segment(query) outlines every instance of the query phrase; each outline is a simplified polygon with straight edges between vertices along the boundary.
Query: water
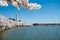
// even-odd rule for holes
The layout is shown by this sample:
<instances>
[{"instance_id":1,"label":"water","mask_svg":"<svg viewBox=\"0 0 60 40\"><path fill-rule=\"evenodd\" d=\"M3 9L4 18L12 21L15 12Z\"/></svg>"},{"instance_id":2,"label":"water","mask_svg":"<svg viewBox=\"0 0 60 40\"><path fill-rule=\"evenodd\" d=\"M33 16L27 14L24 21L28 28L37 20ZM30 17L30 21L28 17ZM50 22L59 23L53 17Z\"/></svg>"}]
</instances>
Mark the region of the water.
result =
<instances>
[{"instance_id":1,"label":"water","mask_svg":"<svg viewBox=\"0 0 60 40\"><path fill-rule=\"evenodd\" d=\"M60 40L60 26L48 26L50 27L46 26L39 26L41 27L37 26L39 27L35 26L37 27L25 27L19 28L15 28L2 32L0 32L0 40Z\"/></svg>"}]
</instances>

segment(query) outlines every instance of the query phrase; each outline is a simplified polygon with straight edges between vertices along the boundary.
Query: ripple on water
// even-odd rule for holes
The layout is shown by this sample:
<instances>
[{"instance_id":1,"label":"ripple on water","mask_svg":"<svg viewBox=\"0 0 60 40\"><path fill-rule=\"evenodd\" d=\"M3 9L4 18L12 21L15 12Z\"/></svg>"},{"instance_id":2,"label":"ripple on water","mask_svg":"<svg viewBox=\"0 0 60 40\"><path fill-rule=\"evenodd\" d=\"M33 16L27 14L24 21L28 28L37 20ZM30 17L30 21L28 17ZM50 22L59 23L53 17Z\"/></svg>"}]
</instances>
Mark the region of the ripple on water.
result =
<instances>
[{"instance_id":1,"label":"ripple on water","mask_svg":"<svg viewBox=\"0 0 60 40\"><path fill-rule=\"evenodd\" d=\"M30 27L18 28L14 28L1 33L0 34L0 39L3 40L60 40L60 27L58 26L59 27L53 26L55 27L50 27L44 26L46 27Z\"/></svg>"}]
</instances>

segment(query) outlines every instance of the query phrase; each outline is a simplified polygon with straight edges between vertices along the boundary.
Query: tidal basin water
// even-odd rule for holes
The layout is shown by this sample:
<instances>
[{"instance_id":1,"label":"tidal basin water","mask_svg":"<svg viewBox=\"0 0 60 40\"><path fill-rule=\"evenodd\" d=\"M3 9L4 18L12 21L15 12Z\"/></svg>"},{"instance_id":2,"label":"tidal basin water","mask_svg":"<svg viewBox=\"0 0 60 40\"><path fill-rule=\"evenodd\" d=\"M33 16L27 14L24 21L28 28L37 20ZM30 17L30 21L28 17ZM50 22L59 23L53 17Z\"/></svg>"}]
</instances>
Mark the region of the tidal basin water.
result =
<instances>
[{"instance_id":1,"label":"tidal basin water","mask_svg":"<svg viewBox=\"0 0 60 40\"><path fill-rule=\"evenodd\" d=\"M60 40L60 26L38 26L34 27L27 27L15 28L1 32L0 33L0 40Z\"/></svg>"}]
</instances>

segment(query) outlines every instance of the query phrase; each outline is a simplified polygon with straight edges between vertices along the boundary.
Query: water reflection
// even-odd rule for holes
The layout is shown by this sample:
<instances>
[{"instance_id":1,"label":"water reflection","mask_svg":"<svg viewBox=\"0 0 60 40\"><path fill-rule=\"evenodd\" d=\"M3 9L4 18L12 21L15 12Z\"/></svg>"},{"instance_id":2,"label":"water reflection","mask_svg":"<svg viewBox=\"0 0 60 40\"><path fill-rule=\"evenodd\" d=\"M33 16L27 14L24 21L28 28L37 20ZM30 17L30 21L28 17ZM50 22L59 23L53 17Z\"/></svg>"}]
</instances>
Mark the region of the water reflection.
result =
<instances>
[{"instance_id":1,"label":"water reflection","mask_svg":"<svg viewBox=\"0 0 60 40\"><path fill-rule=\"evenodd\" d=\"M0 32L0 40L4 40L4 32Z\"/></svg>"}]
</instances>

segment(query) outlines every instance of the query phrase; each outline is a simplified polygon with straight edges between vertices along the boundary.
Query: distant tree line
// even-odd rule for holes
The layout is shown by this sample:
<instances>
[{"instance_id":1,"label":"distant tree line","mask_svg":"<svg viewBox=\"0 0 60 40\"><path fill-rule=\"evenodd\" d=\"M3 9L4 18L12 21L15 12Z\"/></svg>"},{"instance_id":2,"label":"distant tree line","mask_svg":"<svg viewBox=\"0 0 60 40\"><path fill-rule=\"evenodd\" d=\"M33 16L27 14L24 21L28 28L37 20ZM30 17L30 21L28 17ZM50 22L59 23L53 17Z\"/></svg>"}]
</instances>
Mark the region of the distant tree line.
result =
<instances>
[{"instance_id":1,"label":"distant tree line","mask_svg":"<svg viewBox=\"0 0 60 40\"><path fill-rule=\"evenodd\" d=\"M46 23L42 24L41 22L41 24L37 23L34 23L33 26L41 26L39 25L46 26L53 26L57 25L60 26L60 23Z\"/></svg>"}]
</instances>

